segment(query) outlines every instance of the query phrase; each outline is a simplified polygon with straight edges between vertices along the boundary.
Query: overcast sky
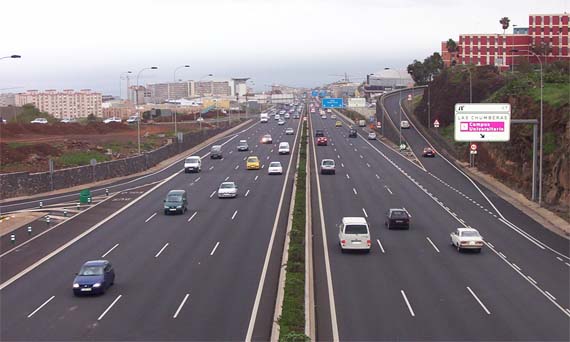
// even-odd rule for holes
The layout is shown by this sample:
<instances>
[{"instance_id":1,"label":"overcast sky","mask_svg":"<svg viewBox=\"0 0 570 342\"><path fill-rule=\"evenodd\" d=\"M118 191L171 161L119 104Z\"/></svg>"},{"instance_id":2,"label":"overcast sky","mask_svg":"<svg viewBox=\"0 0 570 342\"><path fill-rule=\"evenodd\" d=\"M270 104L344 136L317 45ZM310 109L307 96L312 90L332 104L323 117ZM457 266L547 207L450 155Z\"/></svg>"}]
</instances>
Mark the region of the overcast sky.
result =
<instances>
[{"instance_id":1,"label":"overcast sky","mask_svg":"<svg viewBox=\"0 0 570 342\"><path fill-rule=\"evenodd\" d=\"M569 0L466 1L456 0L284 0L108 0L88 1L66 0L4 0L1 7L2 15L0 22L0 57L13 54L23 55L21 60L0 60L0 89L22 87L11 91L31 89L90 88L108 94L119 94L119 74L130 69L136 74L141 68L157 65L159 70L141 73L140 84L171 81L175 67L188 63L192 68L178 70L176 78L196 80L211 72L216 80L237 77L251 77L256 90L263 90L271 83L311 87L338 80L341 76L330 76L347 72L350 78L361 81L367 73L379 71L385 67L403 68L414 59L422 59L440 48L440 41L458 37L462 33L502 33L498 19L507 15L515 25L528 27L528 14L562 13L568 10Z\"/></svg>"}]
</instances>

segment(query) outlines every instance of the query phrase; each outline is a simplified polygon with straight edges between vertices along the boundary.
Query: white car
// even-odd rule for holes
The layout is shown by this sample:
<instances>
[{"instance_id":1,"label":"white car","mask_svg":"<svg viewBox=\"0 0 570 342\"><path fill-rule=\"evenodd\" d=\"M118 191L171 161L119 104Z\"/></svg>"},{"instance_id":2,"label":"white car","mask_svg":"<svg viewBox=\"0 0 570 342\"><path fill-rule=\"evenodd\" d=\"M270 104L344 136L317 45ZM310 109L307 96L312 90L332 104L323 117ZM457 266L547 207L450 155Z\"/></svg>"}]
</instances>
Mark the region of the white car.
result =
<instances>
[{"instance_id":1,"label":"white car","mask_svg":"<svg viewBox=\"0 0 570 342\"><path fill-rule=\"evenodd\" d=\"M203 117L199 117L195 120L198 122L203 122L204 121Z\"/></svg>"},{"instance_id":2,"label":"white car","mask_svg":"<svg viewBox=\"0 0 570 342\"><path fill-rule=\"evenodd\" d=\"M330 113L333 111L330 109L325 110L328 112L326 113Z\"/></svg>"},{"instance_id":3,"label":"white car","mask_svg":"<svg viewBox=\"0 0 570 342\"><path fill-rule=\"evenodd\" d=\"M324 115L321 115L321 119L327 119L327 118L326 114L322 114Z\"/></svg>"},{"instance_id":4,"label":"white car","mask_svg":"<svg viewBox=\"0 0 570 342\"><path fill-rule=\"evenodd\" d=\"M75 123L78 121L74 118L65 118L59 121L62 123Z\"/></svg>"},{"instance_id":5,"label":"white car","mask_svg":"<svg viewBox=\"0 0 570 342\"><path fill-rule=\"evenodd\" d=\"M33 120L29 123L36 124L46 124L48 123L47 119L43 118L37 118Z\"/></svg>"},{"instance_id":6,"label":"white car","mask_svg":"<svg viewBox=\"0 0 570 342\"><path fill-rule=\"evenodd\" d=\"M290 152L290 147L288 142L280 142L278 149L278 153L281 154L289 154Z\"/></svg>"},{"instance_id":7,"label":"white car","mask_svg":"<svg viewBox=\"0 0 570 342\"><path fill-rule=\"evenodd\" d=\"M343 217L341 223L338 225L339 231L338 235L339 239L339 243L342 253L346 250L364 250L369 253L371 249L371 240L369 227L364 217Z\"/></svg>"},{"instance_id":8,"label":"white car","mask_svg":"<svg viewBox=\"0 0 570 342\"><path fill-rule=\"evenodd\" d=\"M285 134L288 135L294 135L294 129L292 128L288 128L285 130Z\"/></svg>"},{"instance_id":9,"label":"white car","mask_svg":"<svg viewBox=\"0 0 570 342\"><path fill-rule=\"evenodd\" d=\"M275 114L274 119L278 121L281 120L280 115L279 114Z\"/></svg>"},{"instance_id":10,"label":"white car","mask_svg":"<svg viewBox=\"0 0 570 342\"><path fill-rule=\"evenodd\" d=\"M284 125L285 123L285 121L283 120L279 120L278 123L278 125Z\"/></svg>"},{"instance_id":11,"label":"white car","mask_svg":"<svg viewBox=\"0 0 570 342\"><path fill-rule=\"evenodd\" d=\"M284 114L284 119L289 119L290 118L290 114L289 113L285 113L287 114Z\"/></svg>"},{"instance_id":12,"label":"white car","mask_svg":"<svg viewBox=\"0 0 570 342\"><path fill-rule=\"evenodd\" d=\"M112 123L120 123L123 121L120 118L116 117L111 117L109 118L108 118L103 121L105 124Z\"/></svg>"},{"instance_id":13,"label":"white car","mask_svg":"<svg viewBox=\"0 0 570 342\"><path fill-rule=\"evenodd\" d=\"M464 249L476 249L480 253L484 243L483 238L476 229L470 228L458 228L450 234L451 240L451 244L456 247L459 252Z\"/></svg>"},{"instance_id":14,"label":"white car","mask_svg":"<svg viewBox=\"0 0 570 342\"><path fill-rule=\"evenodd\" d=\"M201 157L197 156L191 156L187 158L186 157L184 164L184 169L185 173L196 172L201 172Z\"/></svg>"},{"instance_id":15,"label":"white car","mask_svg":"<svg viewBox=\"0 0 570 342\"><path fill-rule=\"evenodd\" d=\"M405 129L409 129L410 127L410 125L408 121L404 120L402 120L401 123L401 128Z\"/></svg>"},{"instance_id":16,"label":"white car","mask_svg":"<svg viewBox=\"0 0 570 342\"><path fill-rule=\"evenodd\" d=\"M320 168L321 174L335 174L335 161L332 159L324 159L321 161L321 165Z\"/></svg>"},{"instance_id":17,"label":"white car","mask_svg":"<svg viewBox=\"0 0 570 342\"><path fill-rule=\"evenodd\" d=\"M331 114L331 119L336 119L337 118L336 114Z\"/></svg>"},{"instance_id":18,"label":"white car","mask_svg":"<svg viewBox=\"0 0 570 342\"><path fill-rule=\"evenodd\" d=\"M133 124L138 122L139 118L138 116L134 115L135 116L131 116L125 121L129 124Z\"/></svg>"},{"instance_id":19,"label":"white car","mask_svg":"<svg viewBox=\"0 0 570 342\"><path fill-rule=\"evenodd\" d=\"M371 140L375 140L376 138L376 133L374 132L369 132L368 135L368 139Z\"/></svg>"},{"instance_id":20,"label":"white car","mask_svg":"<svg viewBox=\"0 0 570 342\"><path fill-rule=\"evenodd\" d=\"M235 198L237 195L238 188L236 184L233 182L222 182L218 190L218 198Z\"/></svg>"},{"instance_id":21,"label":"white car","mask_svg":"<svg viewBox=\"0 0 570 342\"><path fill-rule=\"evenodd\" d=\"M271 162L269 165L268 170L268 174L270 175L275 174L279 174L280 176L283 172L283 169L281 163L277 161L278 162Z\"/></svg>"}]
</instances>

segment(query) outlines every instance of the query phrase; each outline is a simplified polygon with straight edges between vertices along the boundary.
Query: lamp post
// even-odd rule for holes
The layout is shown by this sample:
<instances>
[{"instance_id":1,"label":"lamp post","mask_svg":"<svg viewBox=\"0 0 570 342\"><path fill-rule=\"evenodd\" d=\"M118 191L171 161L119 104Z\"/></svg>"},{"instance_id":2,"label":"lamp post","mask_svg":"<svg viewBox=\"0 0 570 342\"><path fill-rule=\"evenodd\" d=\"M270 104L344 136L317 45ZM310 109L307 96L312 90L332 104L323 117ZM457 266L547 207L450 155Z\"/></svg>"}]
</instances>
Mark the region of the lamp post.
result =
<instances>
[{"instance_id":1,"label":"lamp post","mask_svg":"<svg viewBox=\"0 0 570 342\"><path fill-rule=\"evenodd\" d=\"M136 82L137 86L136 87L136 93L135 106L138 107L138 100L139 100L138 96L139 88L139 78L141 73L146 70L155 70L159 68L155 66L151 66L153 67L149 67L141 69L137 74ZM141 143L140 130L140 126L141 116L139 112L137 112L137 127L138 153L140 156L141 152Z\"/></svg>"},{"instance_id":2,"label":"lamp post","mask_svg":"<svg viewBox=\"0 0 570 342\"><path fill-rule=\"evenodd\" d=\"M399 110L399 144L401 147L402 143L402 132L401 127L402 117L402 113L401 100L402 102L401 95L402 91L400 89L399 94L399 100L398 104ZM402 78L401 74L399 70L395 70L398 74L399 78L399 81L402 82ZM394 69L389 68L385 68L385 70L394 70Z\"/></svg>"},{"instance_id":3,"label":"lamp post","mask_svg":"<svg viewBox=\"0 0 570 342\"><path fill-rule=\"evenodd\" d=\"M178 142L177 127L177 114L175 110L174 115L174 126L175 136ZM173 73L173 78L175 84L176 82L176 73L179 69L184 68L188 68L191 66L187 65L183 65L176 68L175 69ZM170 101L170 86L169 84L167 91L168 89L168 98Z\"/></svg>"},{"instance_id":4,"label":"lamp post","mask_svg":"<svg viewBox=\"0 0 570 342\"><path fill-rule=\"evenodd\" d=\"M17 59L22 57L19 55L11 55L9 56L0 57L0 61L2 59Z\"/></svg>"},{"instance_id":5,"label":"lamp post","mask_svg":"<svg viewBox=\"0 0 570 342\"><path fill-rule=\"evenodd\" d=\"M128 79L129 81L128 75L132 73L132 71L127 71L122 73L121 72L119 79L119 88L120 92L119 95L119 99L122 99L122 82L123 76L126 76L127 78L127 90L128 88Z\"/></svg>"},{"instance_id":6,"label":"lamp post","mask_svg":"<svg viewBox=\"0 0 570 342\"><path fill-rule=\"evenodd\" d=\"M540 69L540 135L539 139L540 143L539 164L538 201L539 206L541 206L542 200L542 182L543 160L543 64L541 59L539 55L530 50L523 50L513 49L509 51L514 53L519 52L526 52L533 55L539 61ZM533 176L534 178L534 171Z\"/></svg>"}]
</instances>

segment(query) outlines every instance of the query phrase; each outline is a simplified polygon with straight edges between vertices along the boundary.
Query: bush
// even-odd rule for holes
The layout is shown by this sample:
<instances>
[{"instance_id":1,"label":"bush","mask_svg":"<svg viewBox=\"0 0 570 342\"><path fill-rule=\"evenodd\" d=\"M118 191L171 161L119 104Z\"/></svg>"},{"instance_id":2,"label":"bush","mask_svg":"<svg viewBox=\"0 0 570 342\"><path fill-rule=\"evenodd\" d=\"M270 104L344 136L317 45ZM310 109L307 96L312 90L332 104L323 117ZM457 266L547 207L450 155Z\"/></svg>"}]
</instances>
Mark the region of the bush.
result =
<instances>
[{"instance_id":1,"label":"bush","mask_svg":"<svg viewBox=\"0 0 570 342\"><path fill-rule=\"evenodd\" d=\"M56 165L62 167L68 167L85 165L89 165L91 159L95 159L99 162L110 160L109 156L103 154L99 152L93 151L88 151L86 152L69 152L59 157L56 161Z\"/></svg>"}]
</instances>

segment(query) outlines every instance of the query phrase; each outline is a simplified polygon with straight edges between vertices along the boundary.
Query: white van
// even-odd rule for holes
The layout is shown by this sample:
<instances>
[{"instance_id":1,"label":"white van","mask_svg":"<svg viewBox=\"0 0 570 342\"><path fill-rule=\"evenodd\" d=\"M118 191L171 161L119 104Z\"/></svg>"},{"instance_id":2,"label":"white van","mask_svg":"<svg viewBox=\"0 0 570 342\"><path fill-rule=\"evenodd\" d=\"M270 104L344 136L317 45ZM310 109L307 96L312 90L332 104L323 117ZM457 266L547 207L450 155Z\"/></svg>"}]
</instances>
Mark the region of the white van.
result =
<instances>
[{"instance_id":1,"label":"white van","mask_svg":"<svg viewBox=\"0 0 570 342\"><path fill-rule=\"evenodd\" d=\"M263 123L267 123L269 119L269 115L266 113L261 113L260 116L260 122Z\"/></svg>"},{"instance_id":2,"label":"white van","mask_svg":"<svg viewBox=\"0 0 570 342\"><path fill-rule=\"evenodd\" d=\"M288 142L280 142L278 150L279 154L289 154L290 152L290 147Z\"/></svg>"},{"instance_id":3,"label":"white van","mask_svg":"<svg viewBox=\"0 0 570 342\"><path fill-rule=\"evenodd\" d=\"M185 173L196 172L201 172L201 157L197 156L191 156L187 158L186 157L184 164L184 169Z\"/></svg>"},{"instance_id":4,"label":"white van","mask_svg":"<svg viewBox=\"0 0 570 342\"><path fill-rule=\"evenodd\" d=\"M364 217L343 217L341 222L338 227L339 229L339 243L342 253L346 250L365 250L366 252L370 252L371 246L371 241L369 227Z\"/></svg>"}]
</instances>

